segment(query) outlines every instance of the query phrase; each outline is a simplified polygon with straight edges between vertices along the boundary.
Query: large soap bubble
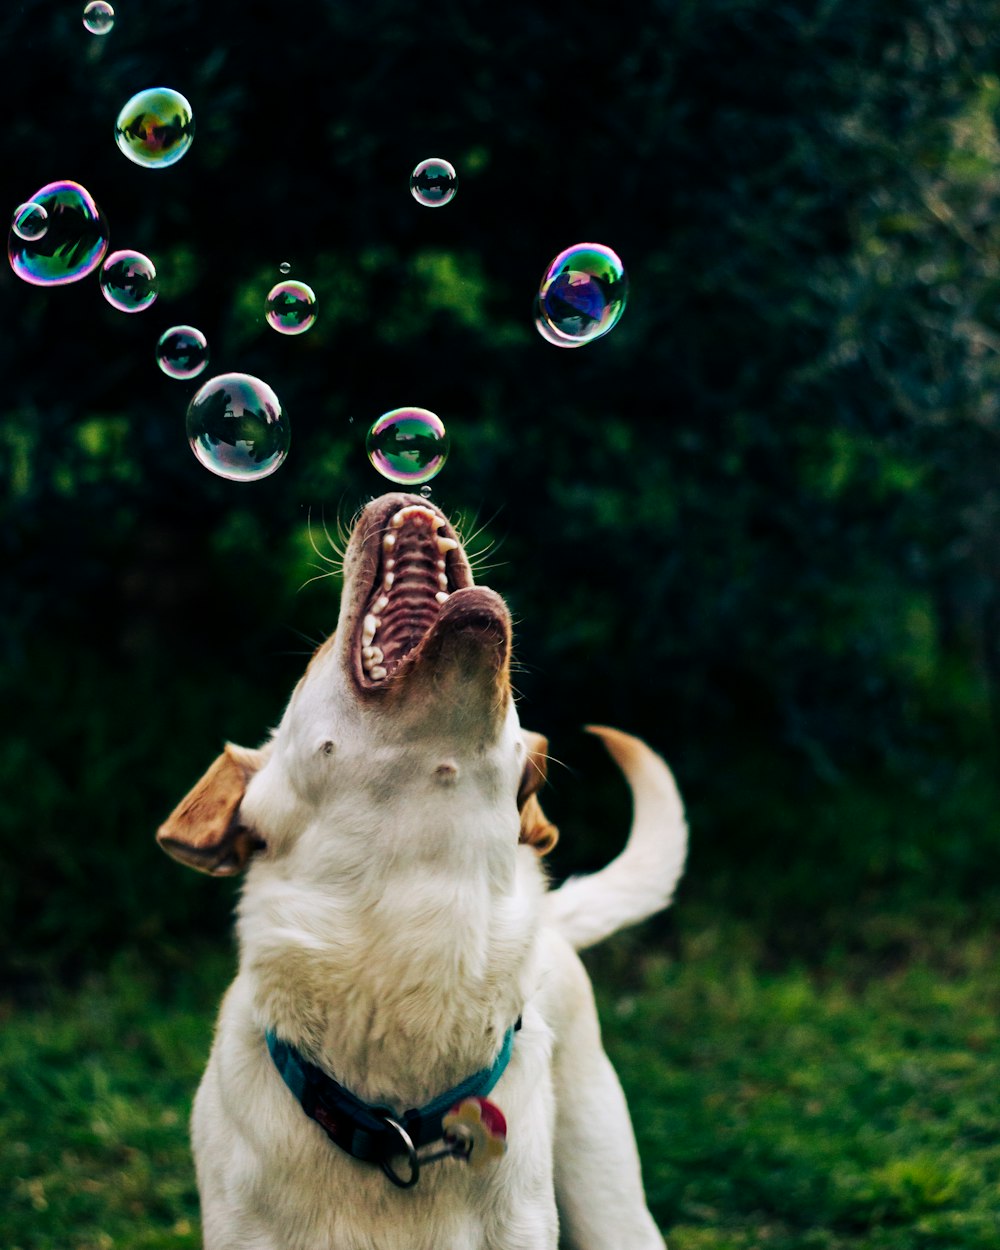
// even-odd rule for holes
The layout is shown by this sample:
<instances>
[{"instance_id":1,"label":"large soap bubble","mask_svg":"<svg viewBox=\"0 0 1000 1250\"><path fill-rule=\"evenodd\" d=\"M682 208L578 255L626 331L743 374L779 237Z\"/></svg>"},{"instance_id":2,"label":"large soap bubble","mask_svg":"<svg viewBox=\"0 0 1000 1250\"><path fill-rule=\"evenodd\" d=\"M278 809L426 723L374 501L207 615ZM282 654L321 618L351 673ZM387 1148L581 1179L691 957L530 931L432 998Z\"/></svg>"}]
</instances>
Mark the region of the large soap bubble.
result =
<instances>
[{"instance_id":1,"label":"large soap bubble","mask_svg":"<svg viewBox=\"0 0 1000 1250\"><path fill-rule=\"evenodd\" d=\"M217 475L230 480L243 482L258 480L274 472L286 457L290 440L289 423L274 392L263 380L243 373L228 373L211 378L194 394L187 411L186 425L189 444L200 463Z\"/></svg>"},{"instance_id":2,"label":"large soap bubble","mask_svg":"<svg viewBox=\"0 0 1000 1250\"><path fill-rule=\"evenodd\" d=\"M182 158L190 146L194 136L194 119L190 103L181 93L171 88L155 87L140 91L128 101L120 112L115 125L115 139L120 150L134 163L150 168L163 168L172 165Z\"/></svg>"},{"instance_id":3,"label":"large soap bubble","mask_svg":"<svg viewBox=\"0 0 1000 1250\"><path fill-rule=\"evenodd\" d=\"M423 408L403 407L384 413L372 426L367 436L366 445L369 458L374 467L385 477L394 483L410 485L427 482L441 470L448 455L450 440L444 424L437 415Z\"/></svg>"},{"instance_id":4,"label":"large soap bubble","mask_svg":"<svg viewBox=\"0 0 1000 1250\"><path fill-rule=\"evenodd\" d=\"M542 322L562 338L580 344L591 342L612 330L624 311L628 292L628 281L621 260L612 249L601 244L583 243L569 248L558 254L545 271L539 290L537 307ZM555 341L539 327L540 331L550 342Z\"/></svg>"},{"instance_id":5,"label":"large soap bubble","mask_svg":"<svg viewBox=\"0 0 1000 1250\"><path fill-rule=\"evenodd\" d=\"M47 183L24 204L38 206L44 213L45 229L42 234L30 239L22 237L13 223L8 240L8 258L15 273L26 282L41 286L63 285L79 280L91 272L101 263L108 246L107 222L90 193L78 183L68 180Z\"/></svg>"}]
</instances>

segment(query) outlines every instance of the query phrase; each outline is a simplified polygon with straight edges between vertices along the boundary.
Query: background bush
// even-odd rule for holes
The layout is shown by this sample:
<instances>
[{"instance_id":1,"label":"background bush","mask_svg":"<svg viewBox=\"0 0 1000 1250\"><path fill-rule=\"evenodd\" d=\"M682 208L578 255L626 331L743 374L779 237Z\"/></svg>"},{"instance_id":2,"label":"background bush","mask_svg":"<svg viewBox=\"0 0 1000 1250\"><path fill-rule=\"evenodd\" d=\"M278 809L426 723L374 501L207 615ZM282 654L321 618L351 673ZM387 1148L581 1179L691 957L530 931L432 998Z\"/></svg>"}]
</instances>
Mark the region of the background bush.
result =
<instances>
[{"instance_id":1,"label":"background bush","mask_svg":"<svg viewBox=\"0 0 1000 1250\"><path fill-rule=\"evenodd\" d=\"M103 304L94 279L45 292L0 271L0 709L1 947L6 975L28 985L39 969L80 970L128 941L169 959L193 925L227 927L226 885L182 873L154 848L153 829L227 739L258 741L275 721L312 645L333 626L338 598L326 535L384 486L363 455L367 424L388 408L415 402L443 415L454 445L433 497L462 520L515 613L523 721L548 733L559 758L547 807L564 828L556 873L603 861L624 837L627 795L578 726L604 720L644 735L674 763L693 816L690 896L756 913L821 943L861 905L994 907L1000 646L997 370L1000 341L997 2L709 0L583 13L578 6L356 4L123 3L109 37L87 36L77 4L28 1L0 15L6 194L11 208L55 177L83 181L109 216L113 246L137 246L155 258L162 291L151 311L129 318ZM250 487L211 478L185 447L183 413L193 388L161 376L151 354L163 328L194 322L210 339L213 372L242 369L268 379L291 415L292 453L278 474ZM583 351L554 351L531 327L531 296L553 254L584 238L616 247L632 278L631 305L613 334ZM192 99L198 132L189 155L163 173L130 165L110 137L114 116L133 91L162 82ZM318 292L320 317L305 337L283 340L262 323L262 302L283 260ZM428 213L407 194L408 171L427 154L451 158L461 175L455 203Z\"/></svg>"}]
</instances>

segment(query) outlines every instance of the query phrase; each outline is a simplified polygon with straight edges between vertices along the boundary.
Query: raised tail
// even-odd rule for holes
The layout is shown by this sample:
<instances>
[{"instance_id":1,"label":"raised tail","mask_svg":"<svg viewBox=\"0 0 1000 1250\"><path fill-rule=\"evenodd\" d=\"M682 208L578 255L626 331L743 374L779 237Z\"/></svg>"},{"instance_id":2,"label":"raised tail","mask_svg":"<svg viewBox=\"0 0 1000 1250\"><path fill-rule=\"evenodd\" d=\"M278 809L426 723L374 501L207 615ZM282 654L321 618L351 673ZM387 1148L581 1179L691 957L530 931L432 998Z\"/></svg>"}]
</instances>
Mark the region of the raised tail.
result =
<instances>
[{"instance_id":1,"label":"raised tail","mask_svg":"<svg viewBox=\"0 0 1000 1250\"><path fill-rule=\"evenodd\" d=\"M596 944L618 930L651 917L670 903L685 863L688 835L683 805L672 774L660 756L638 738L605 726L587 726L603 743L624 774L633 794L633 824L626 846L620 854L604 868L592 874L571 878L547 897L548 919L577 950Z\"/></svg>"}]
</instances>

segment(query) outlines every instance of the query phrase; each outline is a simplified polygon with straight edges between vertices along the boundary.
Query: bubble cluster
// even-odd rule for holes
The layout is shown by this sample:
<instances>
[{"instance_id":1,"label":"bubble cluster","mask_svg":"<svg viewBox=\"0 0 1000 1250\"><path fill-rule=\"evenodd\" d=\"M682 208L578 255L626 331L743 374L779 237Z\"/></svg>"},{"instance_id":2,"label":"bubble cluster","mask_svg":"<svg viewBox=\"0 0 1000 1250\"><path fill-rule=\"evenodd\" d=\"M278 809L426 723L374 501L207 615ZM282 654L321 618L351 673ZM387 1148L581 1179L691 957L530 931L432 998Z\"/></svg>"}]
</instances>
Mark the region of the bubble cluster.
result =
<instances>
[{"instance_id":1,"label":"bubble cluster","mask_svg":"<svg viewBox=\"0 0 1000 1250\"><path fill-rule=\"evenodd\" d=\"M611 248L596 243L582 243L569 248L558 254L544 273L537 297L536 327L548 341L564 345L554 335L575 345L589 343L609 332L621 317L627 300L628 282L621 260Z\"/></svg>"},{"instance_id":2,"label":"bubble cluster","mask_svg":"<svg viewBox=\"0 0 1000 1250\"><path fill-rule=\"evenodd\" d=\"M156 272L152 261L141 253L129 250L118 250L109 255L102 265L100 275L100 285L105 298L114 308L127 313L135 313L143 311L151 306L157 297Z\"/></svg>"},{"instance_id":3,"label":"bubble cluster","mask_svg":"<svg viewBox=\"0 0 1000 1250\"><path fill-rule=\"evenodd\" d=\"M137 93L122 108L115 125L115 139L120 150L134 163L151 168L163 168L172 165L182 158L190 146L194 136L194 121L191 105L181 93L171 88L155 87Z\"/></svg>"},{"instance_id":4,"label":"bubble cluster","mask_svg":"<svg viewBox=\"0 0 1000 1250\"><path fill-rule=\"evenodd\" d=\"M201 374L208 364L209 356L207 338L198 328L188 325L179 325L170 328L161 335L156 345L155 356L160 369L170 378L184 380L193 378Z\"/></svg>"},{"instance_id":5,"label":"bubble cluster","mask_svg":"<svg viewBox=\"0 0 1000 1250\"><path fill-rule=\"evenodd\" d=\"M443 466L449 451L450 439L443 423L437 415L423 408L405 407L392 410L384 414L372 425L366 440L367 453L372 464L384 477L395 483L410 485L424 483L436 476Z\"/></svg>"},{"instance_id":6,"label":"bubble cluster","mask_svg":"<svg viewBox=\"0 0 1000 1250\"><path fill-rule=\"evenodd\" d=\"M86 6L83 13L83 25L88 32L95 35L105 35L113 28L115 16L113 6L105 0L92 0Z\"/></svg>"},{"instance_id":7,"label":"bubble cluster","mask_svg":"<svg viewBox=\"0 0 1000 1250\"><path fill-rule=\"evenodd\" d=\"M30 201L18 206L12 217L11 227L14 233L20 240L30 242L39 239L45 234L48 227L48 214L46 209L40 204Z\"/></svg>"},{"instance_id":8,"label":"bubble cluster","mask_svg":"<svg viewBox=\"0 0 1000 1250\"><path fill-rule=\"evenodd\" d=\"M429 158L420 162L411 173L409 182L411 193L417 202L428 207L438 207L449 203L457 193L458 181L455 169L449 162L440 158Z\"/></svg>"},{"instance_id":9,"label":"bubble cluster","mask_svg":"<svg viewBox=\"0 0 1000 1250\"><path fill-rule=\"evenodd\" d=\"M287 455L290 439L289 423L273 390L261 379L242 373L229 373L214 377L202 385L190 402L186 418L187 437L192 450L201 464L217 475L232 481L254 481L267 476L277 469Z\"/></svg>"},{"instance_id":10,"label":"bubble cluster","mask_svg":"<svg viewBox=\"0 0 1000 1250\"><path fill-rule=\"evenodd\" d=\"M40 207L45 213L46 229L42 235L27 240L12 227L8 241L8 258L15 273L26 282L41 286L63 285L83 278L99 265L108 248L108 230L107 223L90 193L77 182L64 180L46 184L25 202Z\"/></svg>"},{"instance_id":11,"label":"bubble cluster","mask_svg":"<svg viewBox=\"0 0 1000 1250\"><path fill-rule=\"evenodd\" d=\"M280 282L273 287L267 296L265 318L269 325L278 332L285 335L295 335L303 333L313 325L316 319L316 296L311 287L300 281L288 279Z\"/></svg>"}]
</instances>

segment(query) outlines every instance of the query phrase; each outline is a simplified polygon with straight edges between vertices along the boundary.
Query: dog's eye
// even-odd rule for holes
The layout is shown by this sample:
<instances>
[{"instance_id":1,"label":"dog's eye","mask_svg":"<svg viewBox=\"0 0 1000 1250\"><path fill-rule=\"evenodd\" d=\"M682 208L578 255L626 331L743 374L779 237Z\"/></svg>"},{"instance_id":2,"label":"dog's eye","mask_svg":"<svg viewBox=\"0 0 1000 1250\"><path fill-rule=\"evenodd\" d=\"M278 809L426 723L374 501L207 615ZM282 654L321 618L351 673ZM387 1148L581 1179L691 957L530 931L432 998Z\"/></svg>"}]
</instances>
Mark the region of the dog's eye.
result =
<instances>
[{"instance_id":1,"label":"dog's eye","mask_svg":"<svg viewBox=\"0 0 1000 1250\"><path fill-rule=\"evenodd\" d=\"M333 741L329 740L324 740L320 746L319 753L328 756L333 754L335 747Z\"/></svg>"}]
</instances>

